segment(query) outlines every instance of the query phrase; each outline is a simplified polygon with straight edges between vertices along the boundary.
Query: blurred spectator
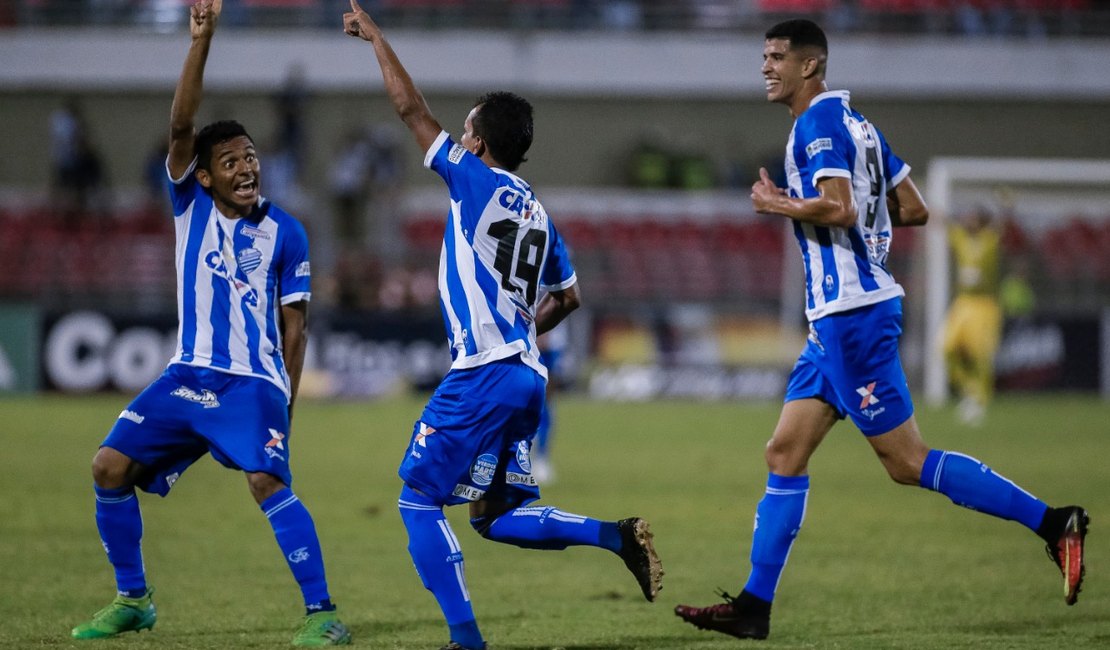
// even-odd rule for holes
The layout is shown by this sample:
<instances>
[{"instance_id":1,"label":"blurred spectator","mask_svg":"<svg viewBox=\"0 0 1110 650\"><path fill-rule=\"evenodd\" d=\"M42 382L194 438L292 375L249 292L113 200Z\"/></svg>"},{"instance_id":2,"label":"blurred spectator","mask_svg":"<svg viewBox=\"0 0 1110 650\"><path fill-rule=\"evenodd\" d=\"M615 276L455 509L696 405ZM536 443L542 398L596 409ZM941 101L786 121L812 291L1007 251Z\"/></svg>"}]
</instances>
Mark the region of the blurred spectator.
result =
<instances>
[{"instance_id":1,"label":"blurred spectator","mask_svg":"<svg viewBox=\"0 0 1110 650\"><path fill-rule=\"evenodd\" d=\"M307 107L309 95L305 81L305 72L303 64L296 62L288 68L282 87L273 98L277 121L274 150L288 157L288 162L292 167L292 174L299 180L302 176L306 153L306 136Z\"/></svg>"},{"instance_id":2,"label":"blurred spectator","mask_svg":"<svg viewBox=\"0 0 1110 650\"><path fill-rule=\"evenodd\" d=\"M76 101L71 99L50 115L52 182L51 195L55 210L67 224L72 226L84 215L105 212L107 207L106 187L107 179L101 156L92 143L82 111Z\"/></svg>"},{"instance_id":3,"label":"blurred spectator","mask_svg":"<svg viewBox=\"0 0 1110 650\"><path fill-rule=\"evenodd\" d=\"M645 189L660 189L669 186L670 163L669 154L661 147L654 143L654 140L644 139L637 144L631 153L629 161L628 174L629 183L633 187Z\"/></svg>"},{"instance_id":4,"label":"blurred spectator","mask_svg":"<svg viewBox=\"0 0 1110 650\"><path fill-rule=\"evenodd\" d=\"M143 161L142 176L145 207L161 209L168 200L167 175L166 161L168 154L168 140L164 137L159 137L153 144Z\"/></svg>"},{"instance_id":5,"label":"blurred spectator","mask_svg":"<svg viewBox=\"0 0 1110 650\"><path fill-rule=\"evenodd\" d=\"M356 127L351 127L344 135L340 144L338 153L334 156L328 174L336 237L341 248L360 247L364 244L366 235L365 214L369 183L372 151L367 133Z\"/></svg>"}]
</instances>

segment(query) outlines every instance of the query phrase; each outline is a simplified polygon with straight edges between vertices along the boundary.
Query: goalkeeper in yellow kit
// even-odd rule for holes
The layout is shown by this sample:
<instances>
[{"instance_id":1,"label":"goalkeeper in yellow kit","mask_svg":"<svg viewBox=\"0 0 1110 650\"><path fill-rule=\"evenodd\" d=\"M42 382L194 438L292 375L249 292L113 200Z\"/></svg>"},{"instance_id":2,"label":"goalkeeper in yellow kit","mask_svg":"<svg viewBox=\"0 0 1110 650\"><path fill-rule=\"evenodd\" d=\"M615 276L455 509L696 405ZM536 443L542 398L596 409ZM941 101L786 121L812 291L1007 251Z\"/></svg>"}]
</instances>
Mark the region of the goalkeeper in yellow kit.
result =
<instances>
[{"instance_id":1,"label":"goalkeeper in yellow kit","mask_svg":"<svg viewBox=\"0 0 1110 650\"><path fill-rule=\"evenodd\" d=\"M998 298L999 278L1000 236L986 208L978 208L950 227L948 237L955 264L955 297L950 306L944 326L943 350L950 383L960 397L960 417L969 424L980 424L993 394L994 382L994 358L999 345L1002 322L1002 312Z\"/></svg>"}]
</instances>

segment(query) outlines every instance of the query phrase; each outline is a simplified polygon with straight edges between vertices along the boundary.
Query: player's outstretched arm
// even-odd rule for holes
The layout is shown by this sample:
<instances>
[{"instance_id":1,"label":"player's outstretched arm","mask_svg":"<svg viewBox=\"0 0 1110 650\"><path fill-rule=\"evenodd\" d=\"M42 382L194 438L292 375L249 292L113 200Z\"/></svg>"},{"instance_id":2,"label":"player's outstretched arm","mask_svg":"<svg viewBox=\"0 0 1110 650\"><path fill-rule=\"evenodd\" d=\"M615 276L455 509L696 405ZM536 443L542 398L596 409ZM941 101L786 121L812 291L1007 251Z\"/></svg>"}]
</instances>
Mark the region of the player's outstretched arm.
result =
<instances>
[{"instance_id":1,"label":"player's outstretched arm","mask_svg":"<svg viewBox=\"0 0 1110 650\"><path fill-rule=\"evenodd\" d=\"M380 66L386 92L398 114L414 136L422 151L427 151L443 129L432 115L422 95L401 63L379 27L361 7L356 0L350 0L351 10L343 15L344 30L347 34L360 38L371 43Z\"/></svg>"},{"instance_id":2,"label":"player's outstretched arm","mask_svg":"<svg viewBox=\"0 0 1110 650\"><path fill-rule=\"evenodd\" d=\"M929 216L928 209L923 198L911 178L907 176L892 190L887 194L888 208L891 218L892 225L896 227L919 226L926 224Z\"/></svg>"},{"instance_id":3,"label":"player's outstretched arm","mask_svg":"<svg viewBox=\"0 0 1110 650\"><path fill-rule=\"evenodd\" d=\"M199 0L190 8L190 25L191 42L176 89L171 110L169 151L168 158L169 170L173 178L180 178L186 171L194 156L195 118L202 96L204 70L211 42L222 7L222 0Z\"/></svg>"},{"instance_id":4,"label":"player's outstretched arm","mask_svg":"<svg viewBox=\"0 0 1110 650\"><path fill-rule=\"evenodd\" d=\"M580 306L581 302L577 283L563 290L547 292L537 305L535 321L538 336L556 327L565 317Z\"/></svg>"}]
</instances>

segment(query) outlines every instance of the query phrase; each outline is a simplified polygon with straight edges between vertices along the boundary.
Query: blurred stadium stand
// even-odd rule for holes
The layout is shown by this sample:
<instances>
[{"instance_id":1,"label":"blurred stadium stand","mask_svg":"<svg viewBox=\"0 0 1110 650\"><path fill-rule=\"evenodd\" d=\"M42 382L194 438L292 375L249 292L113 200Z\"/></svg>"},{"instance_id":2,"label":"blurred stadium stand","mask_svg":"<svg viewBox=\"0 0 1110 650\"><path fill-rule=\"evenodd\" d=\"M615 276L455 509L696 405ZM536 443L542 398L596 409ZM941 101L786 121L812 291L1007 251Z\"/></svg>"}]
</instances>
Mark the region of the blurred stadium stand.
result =
<instances>
[{"instance_id":1,"label":"blurred stadium stand","mask_svg":"<svg viewBox=\"0 0 1110 650\"><path fill-rule=\"evenodd\" d=\"M778 18L805 13L822 19L832 30L864 32L1042 36L1098 36L1110 33L1110 7L1105 0L520 0L368 0L362 4L387 26L421 29L626 30L759 30ZM157 31L171 30L183 23L185 14L180 9L188 0L8 0L0 5L0 26L118 25L137 26ZM321 0L225 0L225 23L232 26L329 27L333 22L334 5Z\"/></svg>"},{"instance_id":2,"label":"blurred stadium stand","mask_svg":"<svg viewBox=\"0 0 1110 650\"><path fill-rule=\"evenodd\" d=\"M848 87L911 163L922 188L929 159L943 155L1106 157L1098 137L1110 96L1110 83L1100 65L1110 51L1110 1L1094 0L363 0L384 26L402 28L394 42L450 131L469 107L470 97L493 84L520 89L536 100L544 130L525 173L571 246L589 309L580 355L635 347L644 338L657 348L652 362L682 365L680 331L714 341L708 363L788 368L801 338L801 279L794 239L781 219L752 214L745 187L760 164L774 168L790 123L781 108L765 106L758 69L762 30L775 21L803 14L815 17L837 38L834 87ZM140 189L139 170L155 135L161 133L184 42L188 0L0 0L0 136L26 152L0 163L0 308L31 304L50 318L84 308L163 319L175 312L172 222L163 207ZM418 170L419 155L406 149L394 214L380 204L362 210L370 221L401 234L390 256L366 254L381 241L379 229L349 252L330 229L328 169L341 134L353 124L394 124L394 117L334 26L346 2L315 0L225 0L224 26L236 30L210 64L206 118L241 114L259 140L265 162L272 146L274 98L292 64L305 64L308 158L300 183L310 209L291 208L304 219L313 242L315 323L369 323L419 312L432 323L429 350L440 351L435 275L446 200L436 178ZM1025 268L1040 314L1093 319L1110 304L1110 200L1094 198L1095 209L1005 222L1006 259ZM108 209L61 214L51 196L45 140L49 113L69 98L80 100L108 172ZM694 191L617 188L626 176L625 159L642 140L711 162L712 188ZM923 231L897 231L891 269L914 298L907 302L906 362L912 373L928 352L922 310L926 272ZM332 338L322 357L371 363ZM470 64L476 56L504 62L497 66ZM343 282L359 289L346 304ZM350 341L379 341L365 331ZM771 333L781 322L784 344ZM601 331L618 332L603 344Z\"/></svg>"}]
</instances>

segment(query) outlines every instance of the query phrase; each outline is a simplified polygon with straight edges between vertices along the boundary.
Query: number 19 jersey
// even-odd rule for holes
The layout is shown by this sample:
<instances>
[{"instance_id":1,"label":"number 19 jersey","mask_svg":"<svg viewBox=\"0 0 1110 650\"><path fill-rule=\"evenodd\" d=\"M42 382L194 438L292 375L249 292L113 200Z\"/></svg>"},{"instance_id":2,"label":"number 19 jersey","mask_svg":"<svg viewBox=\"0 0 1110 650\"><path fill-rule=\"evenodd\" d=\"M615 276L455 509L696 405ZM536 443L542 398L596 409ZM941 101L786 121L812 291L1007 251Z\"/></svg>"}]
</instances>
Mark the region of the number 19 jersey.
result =
<instances>
[{"instance_id":1,"label":"number 19 jersey","mask_svg":"<svg viewBox=\"0 0 1110 650\"><path fill-rule=\"evenodd\" d=\"M848 91L828 91L817 96L795 122L786 148L785 167L790 195L797 198L819 197L818 182L831 176L849 179L858 213L856 223L847 228L821 226L794 221L794 232L801 249L805 269L806 289L806 315L810 322L829 314L846 311L904 295L904 291L885 267L892 239L892 225L886 202L886 193L909 175L910 167L894 155L881 133L859 113L850 108Z\"/></svg>"},{"instance_id":2,"label":"number 19 jersey","mask_svg":"<svg viewBox=\"0 0 1110 650\"><path fill-rule=\"evenodd\" d=\"M577 279L564 242L528 184L514 174L488 166L442 131L426 153L424 165L444 178L451 196L439 266L440 303L451 349L453 369L473 368L515 355L546 379L547 375L536 345L535 310L539 288L554 292L572 287Z\"/></svg>"}]
</instances>

